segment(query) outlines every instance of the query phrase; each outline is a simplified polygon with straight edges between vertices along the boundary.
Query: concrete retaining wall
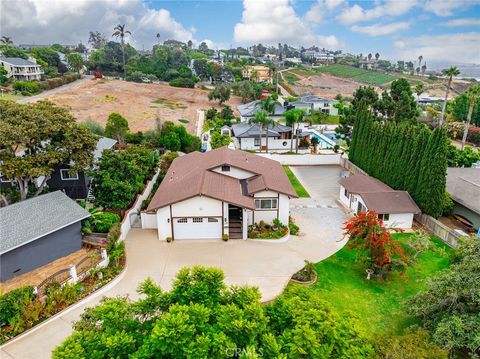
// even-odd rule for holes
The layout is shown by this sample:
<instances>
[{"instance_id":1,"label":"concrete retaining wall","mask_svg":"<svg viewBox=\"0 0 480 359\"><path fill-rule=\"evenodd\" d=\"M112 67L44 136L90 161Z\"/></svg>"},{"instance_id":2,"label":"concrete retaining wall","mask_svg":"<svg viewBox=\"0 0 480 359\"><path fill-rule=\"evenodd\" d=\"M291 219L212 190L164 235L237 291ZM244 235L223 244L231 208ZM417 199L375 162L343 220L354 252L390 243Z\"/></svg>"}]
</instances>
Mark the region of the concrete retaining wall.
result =
<instances>
[{"instance_id":1,"label":"concrete retaining wall","mask_svg":"<svg viewBox=\"0 0 480 359\"><path fill-rule=\"evenodd\" d=\"M311 154L297 155L284 155L265 153L258 153L258 155L280 162L283 165L337 165L341 164L341 154L329 154L315 155Z\"/></svg>"}]
</instances>

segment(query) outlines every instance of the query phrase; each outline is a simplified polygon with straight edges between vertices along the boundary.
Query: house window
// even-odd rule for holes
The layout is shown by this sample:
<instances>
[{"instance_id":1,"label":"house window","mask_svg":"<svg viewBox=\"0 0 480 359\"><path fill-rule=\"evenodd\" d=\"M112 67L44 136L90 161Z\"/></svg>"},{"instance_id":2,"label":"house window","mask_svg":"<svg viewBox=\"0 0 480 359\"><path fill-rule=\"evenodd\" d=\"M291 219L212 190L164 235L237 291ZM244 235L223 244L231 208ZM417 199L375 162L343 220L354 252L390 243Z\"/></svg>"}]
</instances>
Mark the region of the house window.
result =
<instances>
[{"instance_id":1,"label":"house window","mask_svg":"<svg viewBox=\"0 0 480 359\"><path fill-rule=\"evenodd\" d=\"M68 169L61 169L60 172L62 181L63 180L77 180L79 179L78 174L77 172L71 174Z\"/></svg>"},{"instance_id":2,"label":"house window","mask_svg":"<svg viewBox=\"0 0 480 359\"><path fill-rule=\"evenodd\" d=\"M329 104L328 103L324 103L324 107L329 107Z\"/></svg>"},{"instance_id":3,"label":"house window","mask_svg":"<svg viewBox=\"0 0 480 359\"><path fill-rule=\"evenodd\" d=\"M254 146L260 146L260 139L258 138L254 138Z\"/></svg>"},{"instance_id":4,"label":"house window","mask_svg":"<svg viewBox=\"0 0 480 359\"><path fill-rule=\"evenodd\" d=\"M208 223L209 222L213 223L211 222L216 222L220 221L216 218L209 217L208 219Z\"/></svg>"},{"instance_id":5,"label":"house window","mask_svg":"<svg viewBox=\"0 0 480 359\"><path fill-rule=\"evenodd\" d=\"M378 214L378 219L383 220L381 221L385 221L384 222L389 220L389 215L388 213L386 214Z\"/></svg>"},{"instance_id":6,"label":"house window","mask_svg":"<svg viewBox=\"0 0 480 359\"><path fill-rule=\"evenodd\" d=\"M198 218L193 218L193 223L201 223L203 222L203 218L199 217L201 218L196 217Z\"/></svg>"},{"instance_id":7,"label":"house window","mask_svg":"<svg viewBox=\"0 0 480 359\"><path fill-rule=\"evenodd\" d=\"M181 218L177 220L177 223L187 223L187 218Z\"/></svg>"},{"instance_id":8,"label":"house window","mask_svg":"<svg viewBox=\"0 0 480 359\"><path fill-rule=\"evenodd\" d=\"M222 165L221 170L223 172L229 172L230 170L230 166L228 165Z\"/></svg>"},{"instance_id":9,"label":"house window","mask_svg":"<svg viewBox=\"0 0 480 359\"><path fill-rule=\"evenodd\" d=\"M277 209L278 204L278 200L275 198L268 198L264 199L256 199L255 202L255 206L257 210L262 210Z\"/></svg>"},{"instance_id":10,"label":"house window","mask_svg":"<svg viewBox=\"0 0 480 359\"><path fill-rule=\"evenodd\" d=\"M344 196L348 198L349 197L349 193L347 189L344 189Z\"/></svg>"}]
</instances>

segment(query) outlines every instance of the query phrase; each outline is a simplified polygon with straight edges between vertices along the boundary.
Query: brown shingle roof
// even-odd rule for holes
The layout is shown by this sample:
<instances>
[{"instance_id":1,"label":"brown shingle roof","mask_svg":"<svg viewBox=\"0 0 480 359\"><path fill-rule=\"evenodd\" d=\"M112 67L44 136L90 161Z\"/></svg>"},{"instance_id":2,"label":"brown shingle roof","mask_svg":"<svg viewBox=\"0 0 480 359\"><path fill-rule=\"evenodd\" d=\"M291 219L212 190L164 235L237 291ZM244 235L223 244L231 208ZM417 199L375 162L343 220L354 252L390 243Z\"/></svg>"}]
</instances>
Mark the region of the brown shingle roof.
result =
<instances>
[{"instance_id":1,"label":"brown shingle roof","mask_svg":"<svg viewBox=\"0 0 480 359\"><path fill-rule=\"evenodd\" d=\"M416 204L410 196L408 192L404 191L393 191L388 192L362 193L360 195L369 209L381 214L408 213L420 213L420 210Z\"/></svg>"},{"instance_id":2,"label":"brown shingle roof","mask_svg":"<svg viewBox=\"0 0 480 359\"><path fill-rule=\"evenodd\" d=\"M419 208L411 197L407 191L397 191L375 178L361 174L358 174L339 180L340 185L347 189L350 193L359 194L362 198L369 210L374 210L378 213L419 213L421 212Z\"/></svg>"},{"instance_id":3,"label":"brown shingle roof","mask_svg":"<svg viewBox=\"0 0 480 359\"><path fill-rule=\"evenodd\" d=\"M352 193L375 192L388 191L392 191L392 188L375 178L361 174L357 174L340 180L339 183L350 192Z\"/></svg>"},{"instance_id":4,"label":"brown shingle roof","mask_svg":"<svg viewBox=\"0 0 480 359\"><path fill-rule=\"evenodd\" d=\"M146 211L152 211L170 204L200 195L206 196L251 209L255 209L253 197L243 194L240 180L211 170L215 168L226 164L252 173L252 177L247 180L248 195L263 190L270 190L285 194L291 197L296 197L296 193L290 183L281 165L276 161L238 150L230 150L226 146L218 149L204 153L194 152L175 159L149 205Z\"/></svg>"}]
</instances>

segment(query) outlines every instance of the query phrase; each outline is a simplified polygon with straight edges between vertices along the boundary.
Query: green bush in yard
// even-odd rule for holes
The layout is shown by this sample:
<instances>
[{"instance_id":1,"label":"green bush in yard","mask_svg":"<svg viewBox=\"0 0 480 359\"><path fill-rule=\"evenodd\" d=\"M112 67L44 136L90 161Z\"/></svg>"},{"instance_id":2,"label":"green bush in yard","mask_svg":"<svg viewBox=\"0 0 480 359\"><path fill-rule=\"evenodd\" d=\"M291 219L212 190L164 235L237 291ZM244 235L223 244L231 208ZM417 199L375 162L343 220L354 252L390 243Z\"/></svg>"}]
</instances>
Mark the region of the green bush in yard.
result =
<instances>
[{"instance_id":1,"label":"green bush in yard","mask_svg":"<svg viewBox=\"0 0 480 359\"><path fill-rule=\"evenodd\" d=\"M194 78L175 78L169 82L169 85L175 87L190 88L194 88L195 86L195 82Z\"/></svg>"},{"instance_id":2,"label":"green bush in yard","mask_svg":"<svg viewBox=\"0 0 480 359\"><path fill-rule=\"evenodd\" d=\"M19 91L23 93L32 94L38 93L40 92L40 88L39 84L35 82L23 81L17 81L13 83L13 89L17 91Z\"/></svg>"},{"instance_id":3,"label":"green bush in yard","mask_svg":"<svg viewBox=\"0 0 480 359\"><path fill-rule=\"evenodd\" d=\"M99 212L94 215L95 225L95 231L101 233L108 233L114 223L120 222L120 216L117 214L109 212Z\"/></svg>"},{"instance_id":4,"label":"green bush in yard","mask_svg":"<svg viewBox=\"0 0 480 359\"><path fill-rule=\"evenodd\" d=\"M26 286L11 291L5 294L0 296L0 327L2 327L10 322L11 319L28 304L28 302L32 301L35 297L32 286Z\"/></svg>"}]
</instances>

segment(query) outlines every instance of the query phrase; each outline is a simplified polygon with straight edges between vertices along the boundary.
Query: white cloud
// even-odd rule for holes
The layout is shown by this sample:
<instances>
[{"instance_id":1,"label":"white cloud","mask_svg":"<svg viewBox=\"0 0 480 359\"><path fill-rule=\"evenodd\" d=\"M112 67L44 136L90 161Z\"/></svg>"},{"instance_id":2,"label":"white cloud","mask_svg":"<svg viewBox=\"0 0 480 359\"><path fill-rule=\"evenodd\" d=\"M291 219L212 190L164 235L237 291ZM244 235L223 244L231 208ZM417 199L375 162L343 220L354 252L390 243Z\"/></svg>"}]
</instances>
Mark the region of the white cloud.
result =
<instances>
[{"instance_id":1,"label":"white cloud","mask_svg":"<svg viewBox=\"0 0 480 359\"><path fill-rule=\"evenodd\" d=\"M321 35L316 35L308 26L307 22L301 19L287 0L265 0L261 1L253 0L243 0L244 8L241 21L234 26L234 39L237 43L246 44L256 43L260 42L264 44L276 45L280 42L308 46L315 45L333 48L338 48L342 46L336 37L332 35L327 36Z\"/></svg>"},{"instance_id":2,"label":"white cloud","mask_svg":"<svg viewBox=\"0 0 480 359\"><path fill-rule=\"evenodd\" d=\"M480 4L480 0L470 0L466 1L450 0L430 0L425 3L424 10L434 13L435 15L444 17L453 15L454 11L460 9L465 9L475 5Z\"/></svg>"},{"instance_id":3,"label":"white cloud","mask_svg":"<svg viewBox=\"0 0 480 359\"><path fill-rule=\"evenodd\" d=\"M304 16L305 21L307 21L313 24L319 24L324 21L324 17L328 16L331 12L345 2L345 0L317 0L310 8Z\"/></svg>"},{"instance_id":4,"label":"white cloud","mask_svg":"<svg viewBox=\"0 0 480 359\"><path fill-rule=\"evenodd\" d=\"M448 27L470 26L480 26L480 19L478 18L460 18L458 19L454 19L440 24L441 26Z\"/></svg>"},{"instance_id":5,"label":"white cloud","mask_svg":"<svg viewBox=\"0 0 480 359\"><path fill-rule=\"evenodd\" d=\"M463 33L437 35L426 35L417 37L405 38L394 43L395 48L393 57L400 59L416 59L420 54L428 62L448 61L454 63L471 63L480 64L480 52L477 50L480 49L480 32L469 32Z\"/></svg>"},{"instance_id":6,"label":"white cloud","mask_svg":"<svg viewBox=\"0 0 480 359\"><path fill-rule=\"evenodd\" d=\"M89 31L101 31L109 39L113 31L113 27L119 23L125 23L127 27L134 35L126 40L138 47L148 48L157 42L156 34L160 32L161 40L174 39L182 41L187 41L193 38L193 33L173 18L168 10L162 9L157 10L149 8L142 0L105 0L92 2L91 0L58 0L54 1L36 0L17 0L15 1L2 1L1 29L2 35L11 36L16 43L29 43L46 44L53 43L76 44L80 41L86 42Z\"/></svg>"},{"instance_id":7,"label":"white cloud","mask_svg":"<svg viewBox=\"0 0 480 359\"><path fill-rule=\"evenodd\" d=\"M346 7L337 17L340 22L347 25L351 25L363 21L369 21L387 16L394 17L405 14L418 4L417 0L389 0L382 3L379 2L375 7L366 10L357 4L350 7Z\"/></svg>"},{"instance_id":8,"label":"white cloud","mask_svg":"<svg viewBox=\"0 0 480 359\"><path fill-rule=\"evenodd\" d=\"M409 28L409 22L394 22L387 24L377 24L366 26L361 26L355 25L351 27L351 30L357 32L364 33L370 36L381 36L390 34L395 33L400 30L404 30Z\"/></svg>"}]
</instances>

